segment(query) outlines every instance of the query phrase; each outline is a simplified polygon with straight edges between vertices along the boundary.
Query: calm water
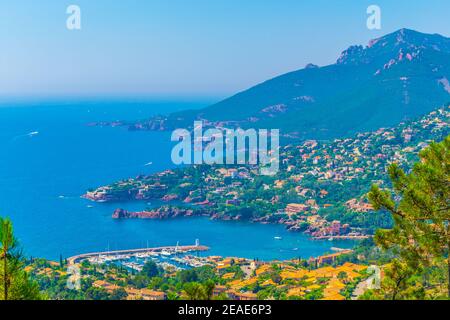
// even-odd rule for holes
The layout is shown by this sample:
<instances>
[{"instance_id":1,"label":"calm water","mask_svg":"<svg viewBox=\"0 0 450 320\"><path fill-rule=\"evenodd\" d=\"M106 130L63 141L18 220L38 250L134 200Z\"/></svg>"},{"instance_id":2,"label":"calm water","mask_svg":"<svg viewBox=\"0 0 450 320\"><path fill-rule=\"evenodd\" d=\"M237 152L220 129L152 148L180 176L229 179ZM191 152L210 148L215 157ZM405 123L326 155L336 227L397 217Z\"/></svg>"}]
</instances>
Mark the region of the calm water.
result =
<instances>
[{"instance_id":1,"label":"calm water","mask_svg":"<svg viewBox=\"0 0 450 320\"><path fill-rule=\"evenodd\" d=\"M249 258L274 259L315 256L330 251L331 246L352 247L352 242L312 241L300 234L287 232L283 226L254 224L238 222L220 222L202 218L185 218L167 221L154 221L132 220L116 221L111 218L111 214L118 206L128 209L143 209L146 203L110 204L94 204L80 198L84 191L119 179L157 171L173 166L170 160L171 143L169 133L149 132L130 132L121 128L88 127L84 125L90 121L145 118L150 115L188 108L201 107L207 103L131 102L116 101L65 103L55 101L47 103L0 103L0 215L11 217L17 234L26 254L54 259L80 253L111 249L123 249L162 245L191 244L198 238L201 243L211 247L211 254L240 256ZM274 236L281 236L283 241L274 240ZM30 138L30 132L40 132ZM152 167L144 165L153 161Z\"/></svg>"}]
</instances>

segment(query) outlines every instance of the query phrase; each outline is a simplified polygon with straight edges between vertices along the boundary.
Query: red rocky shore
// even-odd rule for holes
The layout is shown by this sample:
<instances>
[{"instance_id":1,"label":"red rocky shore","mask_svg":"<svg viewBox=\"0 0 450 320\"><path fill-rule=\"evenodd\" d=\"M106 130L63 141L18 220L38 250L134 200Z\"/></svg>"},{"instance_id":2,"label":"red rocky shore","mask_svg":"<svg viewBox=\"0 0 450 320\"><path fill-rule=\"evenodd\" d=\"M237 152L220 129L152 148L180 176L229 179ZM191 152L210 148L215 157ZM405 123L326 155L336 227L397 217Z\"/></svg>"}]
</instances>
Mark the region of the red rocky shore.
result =
<instances>
[{"instance_id":1,"label":"red rocky shore","mask_svg":"<svg viewBox=\"0 0 450 320\"><path fill-rule=\"evenodd\" d=\"M244 219L241 215L234 216L225 214L221 214L208 211L206 207L199 209L192 209L164 206L150 210L138 211L133 212L120 208L115 210L112 216L113 219L168 219L180 217L206 216L211 218L212 220L233 221L239 221ZM264 217L257 219L249 219L250 222L265 224L284 224L290 231L297 231L294 223L291 223L282 219L277 219Z\"/></svg>"},{"instance_id":2,"label":"red rocky shore","mask_svg":"<svg viewBox=\"0 0 450 320\"><path fill-rule=\"evenodd\" d=\"M243 220L243 217L239 215L233 216L215 213L204 209L190 209L165 206L151 210L147 210L135 212L125 210L120 208L115 210L112 216L113 219L147 219L160 220L171 219L179 217L189 217L200 216L209 217L213 220L232 221L238 221ZM265 224L284 224L288 230L294 232L299 232L309 234L309 230L294 222L283 219L275 219L272 217L262 217L264 218L250 219L249 222ZM357 240L369 238L370 236L365 235L326 235L328 236L314 237L312 238L316 240L335 239L346 239Z\"/></svg>"},{"instance_id":3,"label":"red rocky shore","mask_svg":"<svg viewBox=\"0 0 450 320\"><path fill-rule=\"evenodd\" d=\"M206 215L206 213L200 210L186 209L181 208L165 207L161 207L156 209L143 211L135 212L128 211L120 208L115 210L112 216L113 219L167 219L180 217L184 217L199 216Z\"/></svg>"}]
</instances>

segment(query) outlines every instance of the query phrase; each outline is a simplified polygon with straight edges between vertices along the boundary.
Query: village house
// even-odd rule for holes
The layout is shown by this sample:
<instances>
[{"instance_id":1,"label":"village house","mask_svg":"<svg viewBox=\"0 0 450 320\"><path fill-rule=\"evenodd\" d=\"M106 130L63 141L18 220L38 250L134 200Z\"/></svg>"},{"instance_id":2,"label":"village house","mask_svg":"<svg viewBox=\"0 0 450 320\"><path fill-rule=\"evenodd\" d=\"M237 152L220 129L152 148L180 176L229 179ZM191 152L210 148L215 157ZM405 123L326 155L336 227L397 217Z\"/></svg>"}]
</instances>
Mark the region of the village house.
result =
<instances>
[{"instance_id":1,"label":"village house","mask_svg":"<svg viewBox=\"0 0 450 320\"><path fill-rule=\"evenodd\" d=\"M373 207L371 204L361 201L356 200L358 199L349 199L345 204L346 207L351 210L357 212L368 212L373 211Z\"/></svg>"},{"instance_id":2,"label":"village house","mask_svg":"<svg viewBox=\"0 0 450 320\"><path fill-rule=\"evenodd\" d=\"M227 287L222 285L216 285L213 290L213 296L216 297L226 292L227 291Z\"/></svg>"},{"instance_id":3,"label":"village house","mask_svg":"<svg viewBox=\"0 0 450 320\"><path fill-rule=\"evenodd\" d=\"M165 293L164 292L154 291L147 289L142 289L126 288L125 291L126 291L128 295L127 300L164 300L167 298Z\"/></svg>"},{"instance_id":4,"label":"village house","mask_svg":"<svg viewBox=\"0 0 450 320\"><path fill-rule=\"evenodd\" d=\"M291 203L286 206L285 211L288 214L297 214L299 213L308 211L310 207L304 204L299 204Z\"/></svg>"},{"instance_id":5,"label":"village house","mask_svg":"<svg viewBox=\"0 0 450 320\"><path fill-rule=\"evenodd\" d=\"M257 300L257 295L253 293L247 292L242 293L231 290L226 293L228 293L228 297L232 300L239 300L244 301Z\"/></svg>"}]
</instances>

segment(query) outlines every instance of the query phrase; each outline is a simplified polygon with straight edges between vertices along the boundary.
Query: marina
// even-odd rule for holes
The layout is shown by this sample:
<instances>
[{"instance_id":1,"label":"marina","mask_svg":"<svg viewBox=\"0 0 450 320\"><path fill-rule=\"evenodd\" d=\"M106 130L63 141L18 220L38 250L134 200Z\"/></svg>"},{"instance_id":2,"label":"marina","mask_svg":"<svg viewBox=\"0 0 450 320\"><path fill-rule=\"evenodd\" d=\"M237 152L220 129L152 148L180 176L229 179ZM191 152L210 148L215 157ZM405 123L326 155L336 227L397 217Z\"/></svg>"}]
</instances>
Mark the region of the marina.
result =
<instances>
[{"instance_id":1,"label":"marina","mask_svg":"<svg viewBox=\"0 0 450 320\"><path fill-rule=\"evenodd\" d=\"M194 245L182 246L177 245L173 246L135 249L100 252L82 254L71 257L67 259L69 265L81 263L87 261L92 264L113 264L120 265L130 270L140 272L147 261L153 261L165 270L177 271L178 270L200 267L208 264L208 261L200 256L200 253L210 249L206 246L199 245L198 242Z\"/></svg>"}]
</instances>

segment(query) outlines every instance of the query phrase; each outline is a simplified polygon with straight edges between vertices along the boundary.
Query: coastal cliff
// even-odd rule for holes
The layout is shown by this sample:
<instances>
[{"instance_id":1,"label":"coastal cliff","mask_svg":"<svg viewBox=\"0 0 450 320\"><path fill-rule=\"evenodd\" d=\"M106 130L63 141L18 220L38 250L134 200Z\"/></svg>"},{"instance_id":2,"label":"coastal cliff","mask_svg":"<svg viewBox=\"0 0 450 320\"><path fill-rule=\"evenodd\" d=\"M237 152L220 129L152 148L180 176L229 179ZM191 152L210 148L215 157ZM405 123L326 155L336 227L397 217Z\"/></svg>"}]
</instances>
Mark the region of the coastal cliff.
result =
<instances>
[{"instance_id":1,"label":"coastal cliff","mask_svg":"<svg viewBox=\"0 0 450 320\"><path fill-rule=\"evenodd\" d=\"M115 210L112 216L113 219L168 219L172 218L183 217L200 216L205 214L205 212L201 210L185 209L183 208L169 207L162 207L152 210L147 210L136 212L128 211L124 209L119 208Z\"/></svg>"}]
</instances>

